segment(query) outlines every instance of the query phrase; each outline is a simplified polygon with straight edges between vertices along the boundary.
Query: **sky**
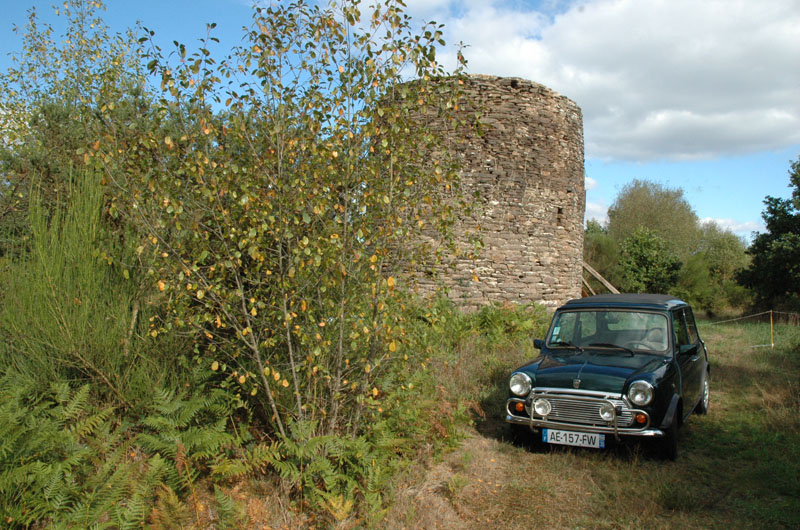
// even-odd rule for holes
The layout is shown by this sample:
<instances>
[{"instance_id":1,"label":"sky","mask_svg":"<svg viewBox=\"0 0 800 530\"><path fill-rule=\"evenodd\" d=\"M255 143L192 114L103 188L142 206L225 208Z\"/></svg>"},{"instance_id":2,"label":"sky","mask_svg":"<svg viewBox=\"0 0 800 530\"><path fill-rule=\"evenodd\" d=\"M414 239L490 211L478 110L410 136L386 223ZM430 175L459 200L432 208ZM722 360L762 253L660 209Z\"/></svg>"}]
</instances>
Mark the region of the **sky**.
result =
<instances>
[{"instance_id":1,"label":"sky","mask_svg":"<svg viewBox=\"0 0 800 530\"><path fill-rule=\"evenodd\" d=\"M788 198L791 194L788 175L789 163L800 156L800 0L416 0L405 0L412 17L444 23L448 46L438 56L447 66L454 67L457 42L464 43L469 73L519 77L542 83L575 101L583 111L587 199L586 218L606 222L608 209L623 187L634 179L649 180L670 188L680 188L700 219L712 220L746 239L764 228L761 216L765 196ZM251 0L106 0L105 20L114 32L135 26L138 21L153 31L166 49L174 39L191 46L206 34L206 23L217 22L214 34L220 41L220 52L240 42L242 27L250 24ZM0 0L0 71L11 65L8 54L21 50L21 41L12 26L25 27L28 9L34 5L43 18L52 20L52 0Z\"/></svg>"}]
</instances>

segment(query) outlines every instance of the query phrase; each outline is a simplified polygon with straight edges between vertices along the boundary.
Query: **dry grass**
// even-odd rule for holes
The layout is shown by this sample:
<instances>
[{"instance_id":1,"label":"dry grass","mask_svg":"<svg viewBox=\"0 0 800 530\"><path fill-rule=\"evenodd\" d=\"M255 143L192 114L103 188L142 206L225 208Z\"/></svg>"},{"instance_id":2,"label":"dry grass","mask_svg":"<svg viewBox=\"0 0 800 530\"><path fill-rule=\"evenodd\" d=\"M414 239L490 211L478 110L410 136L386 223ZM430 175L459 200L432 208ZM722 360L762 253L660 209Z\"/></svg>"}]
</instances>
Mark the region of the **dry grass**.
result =
<instances>
[{"instance_id":1,"label":"dry grass","mask_svg":"<svg viewBox=\"0 0 800 530\"><path fill-rule=\"evenodd\" d=\"M444 380L453 374L463 392L465 381L475 382L465 397L479 402L482 410L464 443L437 463L417 470L416 478L398 490L395 504L386 519L385 529L438 528L442 529L531 528L756 528L763 527L788 528L800 526L800 354L789 346L774 350L750 347L763 338L764 328L703 326L701 331L709 347L712 364L712 405L709 415L692 417L680 433L678 462L663 462L640 443L624 443L604 451L513 444L503 439L504 426L499 415L505 394L504 377L530 350L527 344L505 346L486 352L480 341L460 343L457 358L440 367ZM494 370L505 361L505 371Z\"/></svg>"},{"instance_id":2,"label":"dry grass","mask_svg":"<svg viewBox=\"0 0 800 530\"><path fill-rule=\"evenodd\" d=\"M775 351L750 347L762 339L764 329L701 326L712 360L712 403L709 415L692 417L680 433L678 462L661 461L641 443L622 443L601 451L512 443L504 438L506 431L501 415L507 372L533 354L531 340L490 344L477 333L466 333L448 354L431 360L433 368L440 376L442 395L473 407L473 424L467 427L463 443L438 459L426 453L394 481L393 504L383 519L371 526L388 530L522 528L662 529L683 528L800 528L800 352L785 345ZM292 503L276 482L253 482L231 489L231 494L246 507L249 518L248 528L269 529L322 528L350 529L371 527L366 521L351 517L338 522L303 514L302 503Z\"/></svg>"}]
</instances>

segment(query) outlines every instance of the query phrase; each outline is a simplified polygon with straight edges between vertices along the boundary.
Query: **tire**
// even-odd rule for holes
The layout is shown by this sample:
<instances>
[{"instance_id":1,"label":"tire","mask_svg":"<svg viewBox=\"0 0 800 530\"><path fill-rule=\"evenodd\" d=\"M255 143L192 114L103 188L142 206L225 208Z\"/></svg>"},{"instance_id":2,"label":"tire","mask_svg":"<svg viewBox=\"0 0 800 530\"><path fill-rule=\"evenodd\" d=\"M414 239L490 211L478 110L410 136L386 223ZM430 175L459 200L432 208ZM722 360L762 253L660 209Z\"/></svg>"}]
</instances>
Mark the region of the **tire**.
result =
<instances>
[{"instance_id":1,"label":"tire","mask_svg":"<svg viewBox=\"0 0 800 530\"><path fill-rule=\"evenodd\" d=\"M709 408L710 398L710 387L709 374L705 373L703 380L703 384L701 400L700 400L695 409L695 412L702 415L707 414Z\"/></svg>"}]
</instances>

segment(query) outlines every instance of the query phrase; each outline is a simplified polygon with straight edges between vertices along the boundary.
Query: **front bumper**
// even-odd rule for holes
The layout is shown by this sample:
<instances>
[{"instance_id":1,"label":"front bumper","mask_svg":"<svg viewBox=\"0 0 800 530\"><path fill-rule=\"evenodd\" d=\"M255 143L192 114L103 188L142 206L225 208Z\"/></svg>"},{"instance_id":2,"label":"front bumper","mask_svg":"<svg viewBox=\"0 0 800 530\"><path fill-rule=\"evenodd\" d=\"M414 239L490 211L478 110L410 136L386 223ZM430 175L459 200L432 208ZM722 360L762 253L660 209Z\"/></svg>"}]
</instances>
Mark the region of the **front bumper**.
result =
<instances>
[{"instance_id":1,"label":"front bumper","mask_svg":"<svg viewBox=\"0 0 800 530\"><path fill-rule=\"evenodd\" d=\"M506 406L506 423L528 426L532 429L547 428L578 432L612 434L618 436L659 437L665 435L661 429L651 428L649 412L632 407L626 396L589 391L570 391L562 389L534 389L527 398L508 398ZM553 406L551 413L546 416L538 416L533 411L532 402L539 398L546 398ZM603 421L596 412L603 403L609 403L615 410L614 419L610 421ZM644 415L647 420L643 423L638 423L633 419L638 415ZM522 403L525 409L519 413L516 409L517 403Z\"/></svg>"}]
</instances>

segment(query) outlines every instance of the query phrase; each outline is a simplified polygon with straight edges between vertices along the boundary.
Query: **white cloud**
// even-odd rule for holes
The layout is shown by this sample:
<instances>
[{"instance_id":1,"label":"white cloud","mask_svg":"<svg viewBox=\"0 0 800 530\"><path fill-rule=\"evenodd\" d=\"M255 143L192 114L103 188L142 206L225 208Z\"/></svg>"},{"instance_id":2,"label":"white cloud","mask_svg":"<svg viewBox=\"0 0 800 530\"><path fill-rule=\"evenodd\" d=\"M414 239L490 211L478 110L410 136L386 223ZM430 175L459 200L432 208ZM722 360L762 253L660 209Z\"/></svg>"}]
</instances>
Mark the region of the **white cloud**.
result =
<instances>
[{"instance_id":1,"label":"white cloud","mask_svg":"<svg viewBox=\"0 0 800 530\"><path fill-rule=\"evenodd\" d=\"M492 0L461 2L438 0L433 4L446 26L450 44L462 41L470 46L465 51L471 72L523 77L542 83L573 99L583 109L587 157L613 160L699 159L777 149L800 143L800 33L800 2L796 0L614 0L539 3L539 12L529 2Z\"/></svg>"},{"instance_id":2,"label":"white cloud","mask_svg":"<svg viewBox=\"0 0 800 530\"><path fill-rule=\"evenodd\" d=\"M595 189L597 185L597 181L591 177L585 176L585 188L587 191Z\"/></svg>"},{"instance_id":3,"label":"white cloud","mask_svg":"<svg viewBox=\"0 0 800 530\"><path fill-rule=\"evenodd\" d=\"M594 220L605 226L608 220L608 205L600 202L587 201L584 219L587 220Z\"/></svg>"},{"instance_id":4,"label":"white cloud","mask_svg":"<svg viewBox=\"0 0 800 530\"><path fill-rule=\"evenodd\" d=\"M742 222L731 219L707 218L700 219L700 224L712 222L722 228L744 237L749 240L753 232L763 232L767 229L763 223L749 221L747 222Z\"/></svg>"}]
</instances>

